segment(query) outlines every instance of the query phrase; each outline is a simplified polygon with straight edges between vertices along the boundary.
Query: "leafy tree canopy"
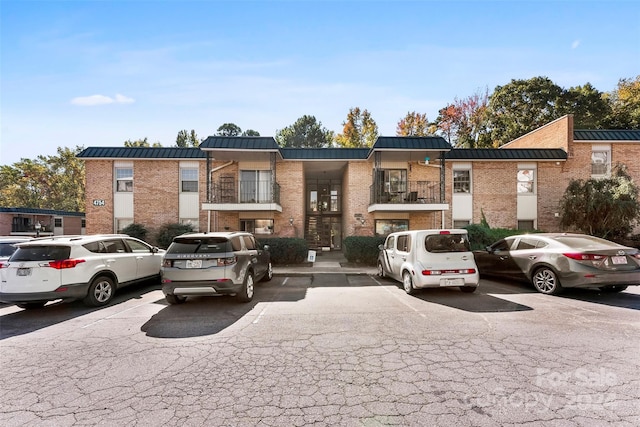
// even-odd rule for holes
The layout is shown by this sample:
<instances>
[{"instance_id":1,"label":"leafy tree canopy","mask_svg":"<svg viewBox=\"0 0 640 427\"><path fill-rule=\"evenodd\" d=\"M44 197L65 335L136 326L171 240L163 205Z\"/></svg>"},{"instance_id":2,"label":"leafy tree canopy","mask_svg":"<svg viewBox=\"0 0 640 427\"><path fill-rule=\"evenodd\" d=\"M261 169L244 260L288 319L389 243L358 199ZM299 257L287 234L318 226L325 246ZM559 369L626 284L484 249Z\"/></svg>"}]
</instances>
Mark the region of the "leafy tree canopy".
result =
<instances>
[{"instance_id":1,"label":"leafy tree canopy","mask_svg":"<svg viewBox=\"0 0 640 427\"><path fill-rule=\"evenodd\" d=\"M396 134L398 136L425 136L429 135L430 126L426 114L422 114L414 111L409 113L397 123Z\"/></svg>"},{"instance_id":2,"label":"leafy tree canopy","mask_svg":"<svg viewBox=\"0 0 640 427\"><path fill-rule=\"evenodd\" d=\"M346 121L342 123L343 127L343 133L337 135L335 139L337 144L345 148L357 148L372 147L378 136L378 127L376 123L372 118L370 113L366 109L361 111L359 107L350 108Z\"/></svg>"},{"instance_id":3,"label":"leafy tree canopy","mask_svg":"<svg viewBox=\"0 0 640 427\"><path fill-rule=\"evenodd\" d=\"M597 129L605 127L607 118L611 115L611 105L606 99L605 94L594 88L589 82L582 86L572 87L567 90L564 95L564 102L559 111L560 116L566 114L574 114L574 128L579 129Z\"/></svg>"},{"instance_id":4,"label":"leafy tree canopy","mask_svg":"<svg viewBox=\"0 0 640 427\"><path fill-rule=\"evenodd\" d=\"M247 131L242 132L242 136L256 137L260 136L260 133L257 131L251 129L245 130Z\"/></svg>"},{"instance_id":5,"label":"leafy tree canopy","mask_svg":"<svg viewBox=\"0 0 640 427\"><path fill-rule=\"evenodd\" d=\"M19 207L63 210L85 212L85 173L84 162L76 157L83 147L73 149L58 147L56 156L39 156L34 160L24 159L10 166L4 165L0 167L0 206Z\"/></svg>"},{"instance_id":6,"label":"leafy tree canopy","mask_svg":"<svg viewBox=\"0 0 640 427\"><path fill-rule=\"evenodd\" d=\"M176 142L176 147L198 147L201 142L196 133L193 129L190 132L186 130L180 130L177 135Z\"/></svg>"},{"instance_id":7,"label":"leafy tree canopy","mask_svg":"<svg viewBox=\"0 0 640 427\"><path fill-rule=\"evenodd\" d=\"M224 123L224 124L220 126L217 130L217 135L220 136L237 136L241 135L242 131L240 127L233 123Z\"/></svg>"},{"instance_id":8,"label":"leafy tree canopy","mask_svg":"<svg viewBox=\"0 0 640 427\"><path fill-rule=\"evenodd\" d=\"M638 198L638 187L628 173L624 165L620 164L614 168L611 176L603 179L571 180L560 202L561 218L562 226L576 229L587 234L609 239L614 239L626 236L631 231L640 217L640 202Z\"/></svg>"},{"instance_id":9,"label":"leafy tree canopy","mask_svg":"<svg viewBox=\"0 0 640 427\"><path fill-rule=\"evenodd\" d=\"M144 137L146 138L135 140L136 141L128 140L124 142L124 147L131 147L129 148L138 147L162 147L161 143L157 142L152 145L149 143L147 137Z\"/></svg>"},{"instance_id":10,"label":"leafy tree canopy","mask_svg":"<svg viewBox=\"0 0 640 427\"><path fill-rule=\"evenodd\" d=\"M483 92L478 92L464 99L455 98L454 103L447 106L439 111L439 115L436 121L436 127L444 136L452 146L463 148L468 148L491 147L491 142L489 134L487 117L488 111L488 89Z\"/></svg>"},{"instance_id":11,"label":"leafy tree canopy","mask_svg":"<svg viewBox=\"0 0 640 427\"><path fill-rule=\"evenodd\" d=\"M614 129L640 129L640 74L632 79L623 79L619 80L617 88L606 96L611 106L611 114L607 122L607 127Z\"/></svg>"},{"instance_id":12,"label":"leafy tree canopy","mask_svg":"<svg viewBox=\"0 0 640 427\"><path fill-rule=\"evenodd\" d=\"M325 148L331 146L334 136L333 132L324 128L320 122L318 122L314 116L305 115L297 119L294 124L276 132L275 138L278 144L282 147L303 148L303 147L318 148Z\"/></svg>"}]
</instances>

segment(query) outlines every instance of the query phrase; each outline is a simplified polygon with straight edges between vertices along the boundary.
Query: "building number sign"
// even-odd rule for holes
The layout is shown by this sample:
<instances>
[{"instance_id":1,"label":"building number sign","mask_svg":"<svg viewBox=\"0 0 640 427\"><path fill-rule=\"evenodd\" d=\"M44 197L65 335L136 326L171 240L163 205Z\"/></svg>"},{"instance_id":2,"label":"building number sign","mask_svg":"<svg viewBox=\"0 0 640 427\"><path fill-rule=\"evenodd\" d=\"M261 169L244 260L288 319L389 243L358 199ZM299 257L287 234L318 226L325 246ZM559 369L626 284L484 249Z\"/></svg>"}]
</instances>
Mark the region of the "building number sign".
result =
<instances>
[{"instance_id":1,"label":"building number sign","mask_svg":"<svg viewBox=\"0 0 640 427\"><path fill-rule=\"evenodd\" d=\"M105 200L103 199L94 199L93 202L93 206L97 206L102 207L106 205Z\"/></svg>"}]
</instances>

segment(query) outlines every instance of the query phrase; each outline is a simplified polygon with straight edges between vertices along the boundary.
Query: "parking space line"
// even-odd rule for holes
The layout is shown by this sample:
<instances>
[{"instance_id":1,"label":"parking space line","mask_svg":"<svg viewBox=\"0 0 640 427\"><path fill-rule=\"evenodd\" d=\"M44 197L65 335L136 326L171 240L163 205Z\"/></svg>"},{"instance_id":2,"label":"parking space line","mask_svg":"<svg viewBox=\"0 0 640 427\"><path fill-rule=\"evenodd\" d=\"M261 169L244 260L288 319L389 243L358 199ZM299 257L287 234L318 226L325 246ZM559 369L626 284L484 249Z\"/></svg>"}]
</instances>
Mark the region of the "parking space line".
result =
<instances>
[{"instance_id":1,"label":"parking space line","mask_svg":"<svg viewBox=\"0 0 640 427\"><path fill-rule=\"evenodd\" d=\"M83 329L92 326L101 322L105 320L111 319L121 314L126 312L143 306L149 304L147 303L143 303L126 309L118 312L111 315L95 321L81 327Z\"/></svg>"},{"instance_id":2,"label":"parking space line","mask_svg":"<svg viewBox=\"0 0 640 427\"><path fill-rule=\"evenodd\" d=\"M381 287L395 298L401 303L412 310L417 314L424 318L426 318L425 314L420 312L414 307L410 305L409 304L394 293L393 293L382 283L375 277L371 276L371 278L377 285L381 286Z\"/></svg>"},{"instance_id":3,"label":"parking space line","mask_svg":"<svg viewBox=\"0 0 640 427\"><path fill-rule=\"evenodd\" d=\"M286 277L283 281L281 285L282 286L284 286L288 280L289 278L290 277Z\"/></svg>"}]
</instances>

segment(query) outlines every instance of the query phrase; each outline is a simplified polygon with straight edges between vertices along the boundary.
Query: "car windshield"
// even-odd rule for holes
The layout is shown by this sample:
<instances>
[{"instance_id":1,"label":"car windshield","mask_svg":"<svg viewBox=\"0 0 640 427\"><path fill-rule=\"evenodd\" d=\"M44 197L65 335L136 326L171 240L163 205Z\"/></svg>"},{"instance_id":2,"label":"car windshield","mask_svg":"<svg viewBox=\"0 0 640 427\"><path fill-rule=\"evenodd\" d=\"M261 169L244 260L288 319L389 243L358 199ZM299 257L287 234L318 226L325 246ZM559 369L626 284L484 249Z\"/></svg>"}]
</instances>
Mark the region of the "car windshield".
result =
<instances>
[{"instance_id":1,"label":"car windshield","mask_svg":"<svg viewBox=\"0 0 640 427\"><path fill-rule=\"evenodd\" d=\"M61 260L68 259L70 254L70 246L56 246L50 245L48 246L27 246L21 247L11 256L10 260L11 262L24 261L40 261Z\"/></svg>"},{"instance_id":2,"label":"car windshield","mask_svg":"<svg viewBox=\"0 0 640 427\"><path fill-rule=\"evenodd\" d=\"M231 242L226 238L193 238L183 237L185 238L176 237L166 252L170 254L173 253L219 253L232 252Z\"/></svg>"},{"instance_id":3,"label":"car windshield","mask_svg":"<svg viewBox=\"0 0 640 427\"><path fill-rule=\"evenodd\" d=\"M575 249L579 249L588 250L588 249L608 247L613 249L617 249L621 246L613 242L599 238L591 236L559 236L555 238L555 240L567 246Z\"/></svg>"},{"instance_id":4,"label":"car windshield","mask_svg":"<svg viewBox=\"0 0 640 427\"><path fill-rule=\"evenodd\" d=\"M435 253L452 252L466 252L470 250L469 242L466 234L438 234L436 235L428 235L425 239L425 249L429 252Z\"/></svg>"}]
</instances>

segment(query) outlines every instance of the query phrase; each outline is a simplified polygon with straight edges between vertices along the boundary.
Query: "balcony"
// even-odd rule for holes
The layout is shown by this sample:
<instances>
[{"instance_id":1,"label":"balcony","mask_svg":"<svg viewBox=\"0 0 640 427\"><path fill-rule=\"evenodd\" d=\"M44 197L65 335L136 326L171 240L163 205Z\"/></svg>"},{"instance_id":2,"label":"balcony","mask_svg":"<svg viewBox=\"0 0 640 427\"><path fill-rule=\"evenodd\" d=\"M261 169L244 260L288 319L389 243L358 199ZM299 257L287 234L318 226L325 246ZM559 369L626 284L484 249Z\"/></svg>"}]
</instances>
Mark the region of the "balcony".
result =
<instances>
[{"instance_id":1,"label":"balcony","mask_svg":"<svg viewBox=\"0 0 640 427\"><path fill-rule=\"evenodd\" d=\"M280 205L280 185L270 180L260 181L253 180L249 181L238 180L224 177L217 182L212 183L209 196L207 202L203 203L202 210L231 211L273 211L282 212L282 208Z\"/></svg>"},{"instance_id":2,"label":"balcony","mask_svg":"<svg viewBox=\"0 0 640 427\"><path fill-rule=\"evenodd\" d=\"M449 206L441 195L440 190L440 182L436 181L408 181L395 183L383 182L374 183L370 188L370 205L368 209L369 212L384 211L433 211L448 210Z\"/></svg>"}]
</instances>

